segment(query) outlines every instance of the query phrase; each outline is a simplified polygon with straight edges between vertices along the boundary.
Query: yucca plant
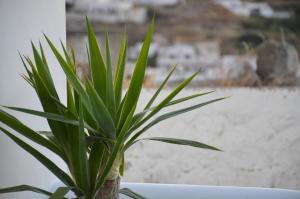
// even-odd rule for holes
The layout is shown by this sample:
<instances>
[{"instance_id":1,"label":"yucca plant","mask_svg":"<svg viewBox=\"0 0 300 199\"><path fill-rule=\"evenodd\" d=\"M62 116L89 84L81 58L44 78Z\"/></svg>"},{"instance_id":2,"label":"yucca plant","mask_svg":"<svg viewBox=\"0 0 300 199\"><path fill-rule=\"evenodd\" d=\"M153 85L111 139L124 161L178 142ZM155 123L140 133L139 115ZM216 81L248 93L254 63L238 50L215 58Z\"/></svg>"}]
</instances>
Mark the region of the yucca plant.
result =
<instances>
[{"instance_id":1,"label":"yucca plant","mask_svg":"<svg viewBox=\"0 0 300 199\"><path fill-rule=\"evenodd\" d=\"M76 62L73 49L70 56L62 43L63 54L60 53L47 36L45 37L50 47L66 76L67 80L66 86L67 98L66 105L60 100L55 87L41 43L38 50L34 44L32 44L34 59L25 56L20 56L28 74L22 77L34 88L43 108L42 111L6 106L0 109L0 120L3 124L0 130L39 161L65 185L59 188L53 193L33 186L23 185L0 189L0 193L24 191L31 191L47 195L51 198L65 198L66 193L72 191L77 198L92 199L111 199L118 198L119 193L135 198L144 198L138 194L126 188L119 190L119 180L124 170L124 152L135 143L142 140L150 140L214 150L220 149L195 141L181 139L160 137L140 138L143 133L153 126L167 119L201 107L225 98L218 98L156 116L163 109L212 92L207 92L174 99L177 94L190 83L197 73L192 75L182 82L160 102L155 105L152 105L174 71L175 66L170 72L141 112L137 112L136 108L140 95L144 79L148 53L155 21L152 21L137 60L129 86L127 90L123 95L123 81L125 70L127 44L125 33L122 40L116 70L113 76L108 35L106 34L105 43L106 55L104 59L90 22L86 19L88 36L88 55L91 78L79 78L76 73ZM51 131L35 131L4 110L9 109L22 112L41 117L46 118ZM44 155L32 146L10 132L6 126L49 150L60 157L68 167L69 171L64 171Z\"/></svg>"}]
</instances>

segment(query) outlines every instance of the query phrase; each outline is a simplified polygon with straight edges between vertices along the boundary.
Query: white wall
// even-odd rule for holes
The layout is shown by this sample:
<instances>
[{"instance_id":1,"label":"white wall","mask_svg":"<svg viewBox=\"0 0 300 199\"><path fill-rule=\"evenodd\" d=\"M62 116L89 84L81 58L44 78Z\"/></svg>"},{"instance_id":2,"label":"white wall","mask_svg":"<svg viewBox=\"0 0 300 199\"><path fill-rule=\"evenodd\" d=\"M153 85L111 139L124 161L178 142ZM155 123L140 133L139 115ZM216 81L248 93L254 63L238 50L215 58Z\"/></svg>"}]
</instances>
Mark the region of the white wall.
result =
<instances>
[{"instance_id":1,"label":"white wall","mask_svg":"<svg viewBox=\"0 0 300 199\"><path fill-rule=\"evenodd\" d=\"M45 47L47 46L42 33L47 34L58 46L60 38L65 44L66 38L65 9L65 4L63 0L0 0L0 60L0 105L6 105L26 107L37 109L41 107L34 92L19 75L25 72L18 55L18 51L26 55L32 56L30 41L31 39L36 45L40 39ZM0 132L0 187L22 184L30 184L45 188L50 186L49 182L54 178L40 163L29 155L4 135ZM56 84L59 94L62 94L64 90L65 80L62 72L55 61L54 57L48 48L46 48L46 54L50 66L55 79ZM48 128L47 124L42 119L31 117L23 114L13 113L20 119L32 127L39 130ZM0 195L0 198L39 198L42 196L35 194L22 193L14 195ZM46 154L52 158L59 159L49 154ZM64 100L65 96L61 95Z\"/></svg>"},{"instance_id":2,"label":"white wall","mask_svg":"<svg viewBox=\"0 0 300 199\"><path fill-rule=\"evenodd\" d=\"M162 122L148 130L143 137L169 137L186 138L206 143L220 148L225 152L218 152L156 142L147 141L139 142L127 151L125 155L125 169L123 181L134 182L168 183L183 184L262 187L277 188L300 189L300 111L299 107L300 89L277 88L271 89L236 88L232 89L217 88L215 93L192 100L180 105L170 107L164 110L168 112L199 103L218 97L231 96L230 98L207 106ZM149 100L154 93L154 90L144 90L140 101L142 105ZM187 96L209 90L196 88L182 91L180 97ZM167 89L161 92L160 96L166 96L171 90Z\"/></svg>"}]
</instances>

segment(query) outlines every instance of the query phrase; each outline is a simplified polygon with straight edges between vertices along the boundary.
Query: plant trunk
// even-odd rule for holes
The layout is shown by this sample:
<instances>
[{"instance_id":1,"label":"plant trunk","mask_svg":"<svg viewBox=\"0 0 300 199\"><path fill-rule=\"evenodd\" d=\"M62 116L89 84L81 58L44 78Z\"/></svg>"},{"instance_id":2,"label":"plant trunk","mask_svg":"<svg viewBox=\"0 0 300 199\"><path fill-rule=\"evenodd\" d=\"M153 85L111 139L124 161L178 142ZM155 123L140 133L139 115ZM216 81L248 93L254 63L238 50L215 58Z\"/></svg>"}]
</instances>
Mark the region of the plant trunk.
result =
<instances>
[{"instance_id":1,"label":"plant trunk","mask_svg":"<svg viewBox=\"0 0 300 199\"><path fill-rule=\"evenodd\" d=\"M119 170L122 159L122 155L118 154L114 162L106 179L107 179L102 186L98 193L96 197L96 199L119 199L119 193L118 193L120 186L120 179Z\"/></svg>"},{"instance_id":2,"label":"plant trunk","mask_svg":"<svg viewBox=\"0 0 300 199\"><path fill-rule=\"evenodd\" d=\"M119 193L118 193L120 186L120 177L118 177L114 180L106 180L103 185L101 189L99 191L97 195L96 199L119 199Z\"/></svg>"}]
</instances>

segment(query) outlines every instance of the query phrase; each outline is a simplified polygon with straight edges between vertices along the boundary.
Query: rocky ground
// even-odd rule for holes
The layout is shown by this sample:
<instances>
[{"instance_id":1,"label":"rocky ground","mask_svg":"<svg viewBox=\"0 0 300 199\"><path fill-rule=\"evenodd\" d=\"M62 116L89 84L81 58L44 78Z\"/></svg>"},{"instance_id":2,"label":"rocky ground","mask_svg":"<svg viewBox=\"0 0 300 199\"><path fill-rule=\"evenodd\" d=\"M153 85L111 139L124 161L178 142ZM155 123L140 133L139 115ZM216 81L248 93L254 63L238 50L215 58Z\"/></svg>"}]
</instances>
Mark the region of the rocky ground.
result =
<instances>
[{"instance_id":1,"label":"rocky ground","mask_svg":"<svg viewBox=\"0 0 300 199\"><path fill-rule=\"evenodd\" d=\"M145 137L154 136L188 138L204 142L221 148L225 152L217 152L155 142L146 141L138 143L126 153L126 168L124 180L132 182L179 183L209 185L259 186L263 187L274 187L296 189L300 189L300 160L299 156L300 150L300 109L298 109L300 93L299 89L244 89L217 89L216 93L195 101L203 101L218 96L233 96L228 99L167 121L149 130ZM154 91L148 90L143 93L143 100L148 99ZM184 91L183 95L193 94L201 89ZM162 93L167 95L167 90ZM191 105L191 102L184 105Z\"/></svg>"}]
</instances>

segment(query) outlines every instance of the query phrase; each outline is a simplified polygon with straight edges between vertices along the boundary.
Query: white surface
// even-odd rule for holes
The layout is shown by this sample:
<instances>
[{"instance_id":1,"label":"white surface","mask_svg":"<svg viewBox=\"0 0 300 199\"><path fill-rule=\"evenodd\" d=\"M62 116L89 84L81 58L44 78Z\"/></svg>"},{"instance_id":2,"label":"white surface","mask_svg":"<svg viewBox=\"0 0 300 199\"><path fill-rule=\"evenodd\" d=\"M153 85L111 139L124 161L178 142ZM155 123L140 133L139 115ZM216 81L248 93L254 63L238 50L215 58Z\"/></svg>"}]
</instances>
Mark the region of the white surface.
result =
<instances>
[{"instance_id":1,"label":"white surface","mask_svg":"<svg viewBox=\"0 0 300 199\"><path fill-rule=\"evenodd\" d=\"M300 89L249 89L245 88L235 89L225 89L217 88L215 93L185 103L179 107L184 107L218 97L225 96L232 96L231 98L207 106L162 122L143 135L148 138L152 136L186 138L206 143L221 148L225 152L218 152L151 141L139 142L126 152L124 181L133 182L163 183L234 186L274 187L279 188L300 189L300 107ZM180 96L186 96L204 91L209 89L184 90ZM153 90L145 90L142 99L144 104L148 101L153 93ZM163 90L162 96L167 95L171 90ZM174 110L174 106L167 109Z\"/></svg>"},{"instance_id":2,"label":"white surface","mask_svg":"<svg viewBox=\"0 0 300 199\"><path fill-rule=\"evenodd\" d=\"M121 182L121 188L128 188L136 193L141 195L149 199L300 199L300 191L283 189L260 188L256 187L244 187L222 186L208 186L194 185L172 184L165 184L143 183L131 183ZM51 190L56 190L57 187L64 186L59 181L55 181L52 185ZM120 193L120 199L130 199L130 198ZM68 193L68 198L76 197L72 193ZM40 198L48 198L43 196Z\"/></svg>"},{"instance_id":3,"label":"white surface","mask_svg":"<svg viewBox=\"0 0 300 199\"><path fill-rule=\"evenodd\" d=\"M212 186L207 186L185 185L163 184L149 184L127 183L122 183L122 187L129 188L135 192L140 194L148 199L300 199L300 191L278 189L255 188L253 187L234 187ZM120 199L128 199L130 198L122 195Z\"/></svg>"},{"instance_id":4,"label":"white surface","mask_svg":"<svg viewBox=\"0 0 300 199\"><path fill-rule=\"evenodd\" d=\"M19 57L18 51L26 55L32 56L30 40L37 44L40 39L45 47L47 46L43 37L43 33L47 34L58 46L60 38L65 44L66 38L65 9L64 0L0 0L0 41L1 45L0 52L0 58L1 62L0 67L0 105L6 105L26 107L40 109L41 107L33 90L19 75L25 72ZM0 187L12 186L22 184L29 184L45 188L49 188L49 182L53 180L54 176L47 171L40 163L29 155L4 135L0 132ZM62 72L55 61L53 54L46 48L46 56L57 85L57 89L63 101L66 98L62 94L64 90L65 80ZM44 120L31 117L20 114L14 113L18 118L35 129L43 129L48 128ZM21 194L0 195L0 199L37 198L41 196L36 194L21 193ZM47 153L47 157L54 158L57 162L57 158Z\"/></svg>"}]
</instances>

